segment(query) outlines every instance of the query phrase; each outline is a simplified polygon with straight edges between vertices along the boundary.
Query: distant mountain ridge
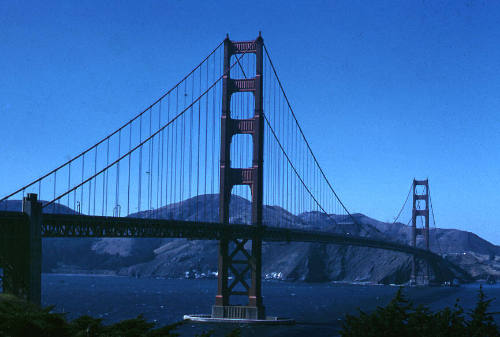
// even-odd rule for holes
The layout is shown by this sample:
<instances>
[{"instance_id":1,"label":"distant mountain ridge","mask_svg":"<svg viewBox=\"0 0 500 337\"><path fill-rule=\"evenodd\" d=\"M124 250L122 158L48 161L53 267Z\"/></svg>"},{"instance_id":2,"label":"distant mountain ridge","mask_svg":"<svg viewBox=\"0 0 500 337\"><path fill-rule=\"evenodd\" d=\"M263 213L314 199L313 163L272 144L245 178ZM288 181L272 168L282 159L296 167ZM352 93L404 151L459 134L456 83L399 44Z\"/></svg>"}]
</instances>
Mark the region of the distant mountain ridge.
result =
<instances>
[{"instance_id":1,"label":"distant mountain ridge","mask_svg":"<svg viewBox=\"0 0 500 337\"><path fill-rule=\"evenodd\" d=\"M116 238L86 239L43 239L43 272L90 273L109 273L142 277L213 277L217 269L218 243L214 241L175 239L124 239ZM370 248L329 245L313 243L263 243L263 273L266 278L294 281L323 282L328 281L390 283L404 283L409 279L411 260L406 254ZM263 211L264 223L273 225L277 219L282 219L286 227L329 231L376 238L406 243L410 241L410 228L400 223L385 223L360 214L352 214L358 224L345 223L334 225L332 219L340 222L341 217L337 215L327 215L317 212L310 212L294 215L279 207L265 205ZM443 256L466 270L476 279L485 278L489 275L500 276L500 248L472 233L453 229L430 229L431 250ZM217 194L196 197L151 211L143 211L129 216L145 218L152 212L159 218L168 218L175 214L183 214L183 220L195 220L195 214L201 215L204 221L217 222L219 199ZM238 217L229 219L235 223L250 223L250 201L234 195L229 209L243 210ZM56 205L52 211L50 206L48 212L71 214L74 210L62 205ZM8 210L17 211L21 209L21 201L8 201ZM421 238L416 244L423 245Z\"/></svg>"}]
</instances>

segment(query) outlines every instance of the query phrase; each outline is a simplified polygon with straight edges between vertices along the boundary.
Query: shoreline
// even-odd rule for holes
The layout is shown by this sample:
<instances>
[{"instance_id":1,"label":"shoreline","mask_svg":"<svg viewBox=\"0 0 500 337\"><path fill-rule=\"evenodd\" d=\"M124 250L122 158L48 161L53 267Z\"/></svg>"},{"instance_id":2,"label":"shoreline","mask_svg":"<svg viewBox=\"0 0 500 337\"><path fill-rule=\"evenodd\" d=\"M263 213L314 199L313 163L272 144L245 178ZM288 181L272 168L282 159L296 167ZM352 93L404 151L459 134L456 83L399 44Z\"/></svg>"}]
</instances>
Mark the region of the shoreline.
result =
<instances>
[{"instance_id":1,"label":"shoreline","mask_svg":"<svg viewBox=\"0 0 500 337\"><path fill-rule=\"evenodd\" d=\"M42 272L43 275L65 276L100 277L110 277L125 278L138 279L173 280L217 280L217 277L197 277L199 278L191 277L192 278L179 277L146 276L121 275L115 272L98 273L86 271L78 272L72 271L74 272ZM407 287L408 283L402 284L384 284L371 282L357 281L359 282L339 281L311 282L303 281L296 281L276 279L264 279L261 281L268 283L278 283L298 285L342 285L365 286L379 286L402 287ZM471 284L487 284L482 280L481 280L470 283Z\"/></svg>"}]
</instances>

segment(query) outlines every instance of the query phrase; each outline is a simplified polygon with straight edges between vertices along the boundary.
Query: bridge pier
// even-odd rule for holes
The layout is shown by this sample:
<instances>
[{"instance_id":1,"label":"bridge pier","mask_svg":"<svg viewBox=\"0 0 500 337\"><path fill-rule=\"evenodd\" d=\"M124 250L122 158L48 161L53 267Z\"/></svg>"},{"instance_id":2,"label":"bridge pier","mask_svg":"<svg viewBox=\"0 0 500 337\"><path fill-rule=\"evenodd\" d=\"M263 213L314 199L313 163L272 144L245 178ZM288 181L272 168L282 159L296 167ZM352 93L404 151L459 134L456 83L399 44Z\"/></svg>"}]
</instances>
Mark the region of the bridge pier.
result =
<instances>
[{"instance_id":1,"label":"bridge pier","mask_svg":"<svg viewBox=\"0 0 500 337\"><path fill-rule=\"evenodd\" d=\"M2 281L3 292L12 294L36 304L41 304L41 240L42 210L41 203L37 201L37 194L29 194L23 200L23 210L24 216L14 215L8 218L9 224L2 224L2 234L0 237L0 263L3 267L4 273Z\"/></svg>"},{"instance_id":2,"label":"bridge pier","mask_svg":"<svg viewBox=\"0 0 500 337\"><path fill-rule=\"evenodd\" d=\"M37 194L28 194L28 196L23 199L23 212L28 215L29 219L28 240L28 249L25 263L27 287L27 298L29 301L41 305L41 270L42 254L41 247L42 207L42 203L37 201Z\"/></svg>"}]
</instances>

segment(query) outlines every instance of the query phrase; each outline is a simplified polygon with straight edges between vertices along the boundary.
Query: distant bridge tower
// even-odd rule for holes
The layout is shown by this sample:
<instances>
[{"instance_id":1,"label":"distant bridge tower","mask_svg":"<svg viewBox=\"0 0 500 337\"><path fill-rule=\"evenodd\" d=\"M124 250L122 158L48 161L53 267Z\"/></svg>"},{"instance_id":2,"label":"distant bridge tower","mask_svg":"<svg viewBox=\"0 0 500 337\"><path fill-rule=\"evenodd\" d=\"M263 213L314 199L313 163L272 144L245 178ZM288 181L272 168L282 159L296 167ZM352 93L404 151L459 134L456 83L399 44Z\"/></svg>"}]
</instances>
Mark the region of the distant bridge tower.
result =
<instances>
[{"instance_id":1,"label":"distant bridge tower","mask_svg":"<svg viewBox=\"0 0 500 337\"><path fill-rule=\"evenodd\" d=\"M414 179L412 188L413 192L412 228L411 231L411 245L416 247L417 236L423 234L424 239L425 249L429 250L430 246L429 245L429 188L428 179L424 180L418 180ZM411 281L414 285L417 281L418 265L415 257L413 257L412 264ZM429 266L424 262L425 266L422 268L424 285L429 284ZM425 221L425 228L417 228L417 217L424 217ZM423 186L423 193L417 193L417 186ZM423 200L424 202L423 208L418 201Z\"/></svg>"},{"instance_id":2,"label":"distant bridge tower","mask_svg":"<svg viewBox=\"0 0 500 337\"><path fill-rule=\"evenodd\" d=\"M263 98L263 40L260 35L255 41L238 42L232 41L227 37L224 42L224 68L222 100L220 166L220 223L229 225L229 207L232 188L237 185L248 185L251 190L251 222L253 226L261 227L262 223L263 193L263 155L264 133ZM212 309L212 318L232 318L265 319L265 313L261 295L262 244L261 238L256 236L251 239L251 252L246 251L245 244L249 241L226 237L220 239L219 248L218 277L218 290L215 303ZM251 134L253 143L252 168L231 168L231 145L232 137L238 134ZM232 79L230 75L230 66L231 56L243 53L252 53L256 55L256 73L254 78L242 79ZM231 95L239 92L252 92L254 99L254 117L249 119L232 119L230 109ZM230 296L243 296L248 296L248 305L231 305ZM247 284L246 277L249 272L251 276L251 283ZM230 271L232 275L231 284L229 275Z\"/></svg>"}]
</instances>

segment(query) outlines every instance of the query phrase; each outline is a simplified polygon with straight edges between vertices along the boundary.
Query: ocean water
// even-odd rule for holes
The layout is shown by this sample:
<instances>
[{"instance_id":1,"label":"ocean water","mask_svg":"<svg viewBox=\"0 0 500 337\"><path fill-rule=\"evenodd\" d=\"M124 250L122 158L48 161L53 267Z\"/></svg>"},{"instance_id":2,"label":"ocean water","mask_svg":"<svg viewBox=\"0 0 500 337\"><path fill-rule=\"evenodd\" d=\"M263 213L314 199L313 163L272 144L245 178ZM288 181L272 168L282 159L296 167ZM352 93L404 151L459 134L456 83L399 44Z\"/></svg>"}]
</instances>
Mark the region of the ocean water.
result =
<instances>
[{"instance_id":1,"label":"ocean water","mask_svg":"<svg viewBox=\"0 0 500 337\"><path fill-rule=\"evenodd\" d=\"M141 314L149 321L157 322L160 326L182 320L183 314L210 313L215 297L217 284L216 280L164 279L85 275L42 274L42 306L55 305L55 311L66 313L69 319L85 315L102 318L106 324L134 317ZM337 336L342 324L343 316L347 313L356 313L359 308L365 311L372 311L378 306L386 305L394 295L398 287L392 286L335 284L329 283L313 284L270 281L262 283L267 315L294 318L298 324L291 326L241 326L243 336ZM415 304L425 304L434 310L453 305L458 297L464 309L470 309L475 306L479 284L472 284L456 288L437 287L419 288L405 288L404 292ZM193 336L207 330L214 330L214 336L223 336L238 325L202 324L189 323L180 327L178 331L183 336ZM500 286L482 285L487 297L499 298L491 304L490 312L500 312Z\"/></svg>"}]
</instances>

